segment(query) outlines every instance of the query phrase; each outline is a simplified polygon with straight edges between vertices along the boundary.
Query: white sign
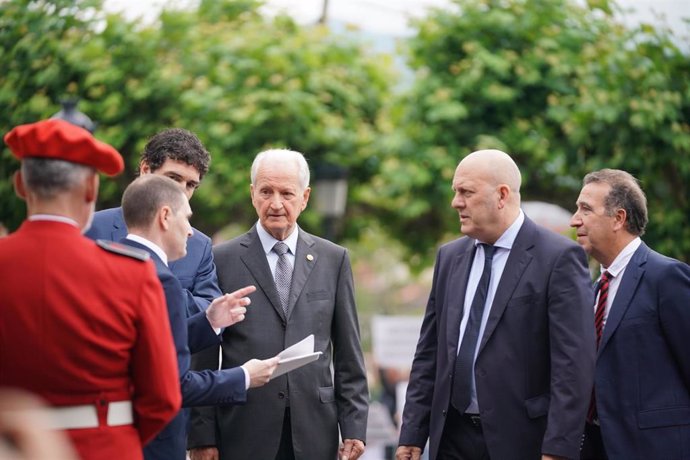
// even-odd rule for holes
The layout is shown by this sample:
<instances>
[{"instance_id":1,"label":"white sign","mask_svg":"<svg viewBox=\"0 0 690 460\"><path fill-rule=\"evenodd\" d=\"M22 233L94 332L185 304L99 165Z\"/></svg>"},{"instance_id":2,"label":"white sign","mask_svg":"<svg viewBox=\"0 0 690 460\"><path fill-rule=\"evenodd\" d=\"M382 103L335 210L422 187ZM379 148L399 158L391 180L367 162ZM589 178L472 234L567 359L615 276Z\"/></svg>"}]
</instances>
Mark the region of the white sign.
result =
<instances>
[{"instance_id":1,"label":"white sign","mask_svg":"<svg viewBox=\"0 0 690 460\"><path fill-rule=\"evenodd\" d=\"M375 315L372 319L372 348L375 361L378 366L384 368L390 368L407 369L411 368L423 318L422 316L393 316Z\"/></svg>"}]
</instances>

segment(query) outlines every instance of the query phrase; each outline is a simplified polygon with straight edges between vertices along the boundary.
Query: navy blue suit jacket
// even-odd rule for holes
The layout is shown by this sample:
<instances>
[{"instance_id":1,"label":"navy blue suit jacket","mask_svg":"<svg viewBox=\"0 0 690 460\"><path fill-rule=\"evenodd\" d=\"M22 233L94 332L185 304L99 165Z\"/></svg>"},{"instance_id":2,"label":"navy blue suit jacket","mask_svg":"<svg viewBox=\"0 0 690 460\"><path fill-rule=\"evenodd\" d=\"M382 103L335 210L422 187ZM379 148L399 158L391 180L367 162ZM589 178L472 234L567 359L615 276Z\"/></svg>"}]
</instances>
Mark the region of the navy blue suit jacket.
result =
<instances>
[{"instance_id":1,"label":"navy blue suit jacket","mask_svg":"<svg viewBox=\"0 0 690 460\"><path fill-rule=\"evenodd\" d=\"M690 459L690 266L657 253L642 243L626 267L607 319L597 357L595 383L597 408L606 452L610 459L662 459L667 460Z\"/></svg>"},{"instance_id":2,"label":"navy blue suit jacket","mask_svg":"<svg viewBox=\"0 0 690 460\"><path fill-rule=\"evenodd\" d=\"M187 250L187 256L171 263L170 268L180 282L187 297L187 314L190 316L207 308L212 300L222 295L218 285L212 250L212 246L210 238L194 228L193 235L188 239ZM102 239L112 241L119 241L127 235L127 228L125 224L121 207L103 210L95 213L91 227L85 235L93 240Z\"/></svg>"},{"instance_id":3,"label":"navy blue suit jacket","mask_svg":"<svg viewBox=\"0 0 690 460\"><path fill-rule=\"evenodd\" d=\"M490 457L494 460L539 459L542 453L577 459L593 378L595 355L595 336L592 304L593 290L585 253L575 242L538 226L526 217L511 250L497 288L475 363L476 388L484 437ZM463 305L469 274L476 249L473 238L464 237L443 245L437 255L432 286L409 381L399 444L423 447L429 438L430 459L436 460L450 402L452 377L456 356Z\"/></svg>"},{"instance_id":4,"label":"navy blue suit jacket","mask_svg":"<svg viewBox=\"0 0 690 460\"><path fill-rule=\"evenodd\" d=\"M153 260L165 294L171 328L177 356L183 402L183 407L232 404L244 403L246 399L246 387L244 371L240 367L219 371L190 371L191 360L190 351L195 352L213 345L219 345L220 338L211 327L204 312L199 312L187 319L185 299L180 283L172 272L155 253L145 246L131 240L121 239L121 243L147 251ZM184 460L186 448L186 431L189 414L184 408L163 430L158 436L145 447L144 454L146 460Z\"/></svg>"}]
</instances>

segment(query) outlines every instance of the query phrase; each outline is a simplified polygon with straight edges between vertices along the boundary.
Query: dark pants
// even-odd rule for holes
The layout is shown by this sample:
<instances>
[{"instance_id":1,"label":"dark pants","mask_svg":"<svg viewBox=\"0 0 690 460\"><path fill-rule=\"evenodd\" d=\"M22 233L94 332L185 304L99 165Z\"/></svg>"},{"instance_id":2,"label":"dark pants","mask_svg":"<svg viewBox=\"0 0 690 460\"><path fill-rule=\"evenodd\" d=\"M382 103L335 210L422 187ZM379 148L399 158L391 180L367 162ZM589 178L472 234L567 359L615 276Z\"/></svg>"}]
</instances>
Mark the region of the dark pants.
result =
<instances>
[{"instance_id":1,"label":"dark pants","mask_svg":"<svg viewBox=\"0 0 690 460\"><path fill-rule=\"evenodd\" d=\"M279 448L275 460L295 460L291 432L291 424L290 409L288 406L285 411L284 420L281 437Z\"/></svg>"},{"instance_id":2,"label":"dark pants","mask_svg":"<svg viewBox=\"0 0 690 460\"><path fill-rule=\"evenodd\" d=\"M439 447L438 460L489 460L489 455L483 435L481 424L478 416L471 416L467 414L461 414L450 405Z\"/></svg>"},{"instance_id":3,"label":"dark pants","mask_svg":"<svg viewBox=\"0 0 690 460\"><path fill-rule=\"evenodd\" d=\"M585 427L581 451L581 460L607 460L607 457L603 443L600 427L597 425L589 423L585 423Z\"/></svg>"}]
</instances>

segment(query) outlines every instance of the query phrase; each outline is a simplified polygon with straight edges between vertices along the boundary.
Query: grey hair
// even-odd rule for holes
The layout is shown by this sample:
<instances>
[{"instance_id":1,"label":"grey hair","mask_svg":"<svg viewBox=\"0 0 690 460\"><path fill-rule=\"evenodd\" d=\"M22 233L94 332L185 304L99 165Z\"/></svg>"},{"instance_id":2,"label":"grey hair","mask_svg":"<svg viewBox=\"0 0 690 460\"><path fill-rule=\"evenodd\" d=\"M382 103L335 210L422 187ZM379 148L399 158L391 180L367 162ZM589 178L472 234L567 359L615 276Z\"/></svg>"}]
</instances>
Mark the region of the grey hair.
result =
<instances>
[{"instance_id":1,"label":"grey hair","mask_svg":"<svg viewBox=\"0 0 690 460\"><path fill-rule=\"evenodd\" d=\"M45 158L30 157L23 159L21 167L22 176L25 187L37 195L42 199L52 199L57 195L72 189L89 176L96 173L95 169L89 166L74 163L62 160Z\"/></svg>"},{"instance_id":2,"label":"grey hair","mask_svg":"<svg viewBox=\"0 0 690 460\"><path fill-rule=\"evenodd\" d=\"M251 174L250 179L252 184L254 185L259 168L264 161L268 161L287 162L292 161L298 166L299 180L300 185L303 191L309 186L310 178L310 171L306 160L302 153L287 149L272 149L263 151L256 155L251 167Z\"/></svg>"},{"instance_id":3,"label":"grey hair","mask_svg":"<svg viewBox=\"0 0 690 460\"><path fill-rule=\"evenodd\" d=\"M608 216L614 215L617 209L625 209L627 218L626 223L626 230L633 235L640 236L644 234L646 226L648 222L647 205L646 197L639 184L636 178L626 171L614 169L604 169L589 173L583 178L583 185L594 183L603 183L608 184L611 188L604 201L605 210Z\"/></svg>"}]
</instances>

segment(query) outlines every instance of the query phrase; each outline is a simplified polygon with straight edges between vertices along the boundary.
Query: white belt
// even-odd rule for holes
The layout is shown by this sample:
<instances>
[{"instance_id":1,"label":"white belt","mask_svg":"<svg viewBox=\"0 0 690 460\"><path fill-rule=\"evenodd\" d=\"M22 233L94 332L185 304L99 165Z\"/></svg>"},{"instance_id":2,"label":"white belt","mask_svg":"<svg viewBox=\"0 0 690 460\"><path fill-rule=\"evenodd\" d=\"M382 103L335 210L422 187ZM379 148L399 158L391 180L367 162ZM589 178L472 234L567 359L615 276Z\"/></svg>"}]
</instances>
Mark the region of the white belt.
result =
<instances>
[{"instance_id":1,"label":"white belt","mask_svg":"<svg viewBox=\"0 0 690 460\"><path fill-rule=\"evenodd\" d=\"M48 409L48 415L51 429L68 429L95 428L99 426L97 407L91 403L87 405L79 405L55 407ZM108 403L106 422L107 426L116 426L129 425L133 423L132 405L131 401L118 401Z\"/></svg>"}]
</instances>

